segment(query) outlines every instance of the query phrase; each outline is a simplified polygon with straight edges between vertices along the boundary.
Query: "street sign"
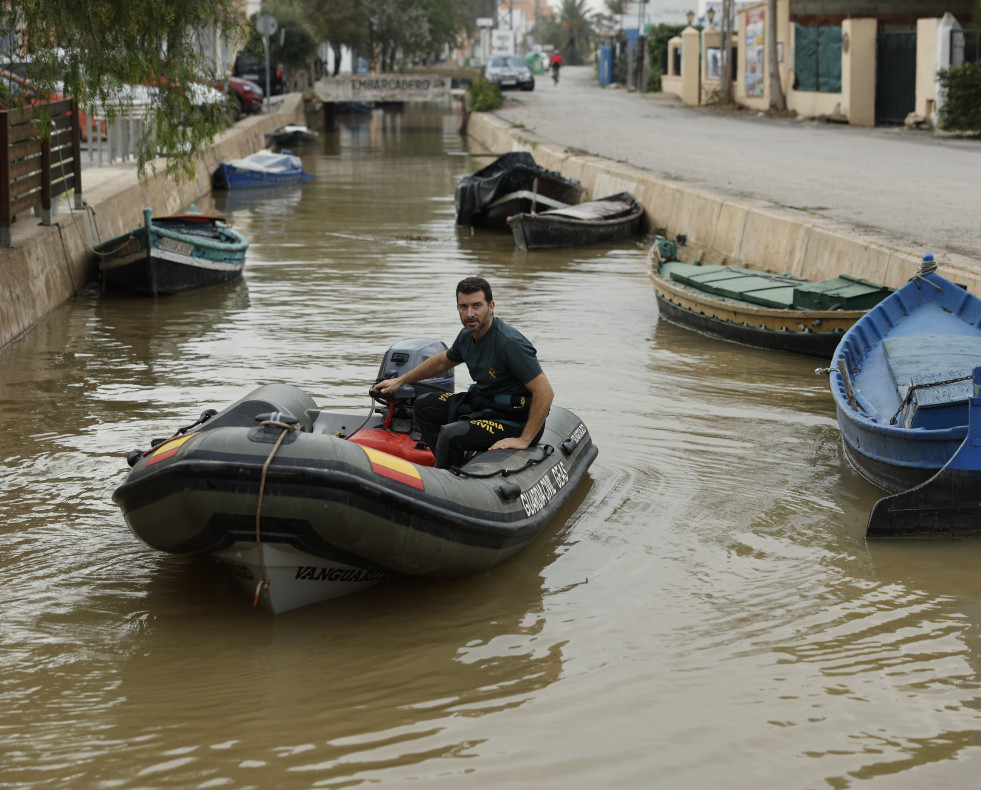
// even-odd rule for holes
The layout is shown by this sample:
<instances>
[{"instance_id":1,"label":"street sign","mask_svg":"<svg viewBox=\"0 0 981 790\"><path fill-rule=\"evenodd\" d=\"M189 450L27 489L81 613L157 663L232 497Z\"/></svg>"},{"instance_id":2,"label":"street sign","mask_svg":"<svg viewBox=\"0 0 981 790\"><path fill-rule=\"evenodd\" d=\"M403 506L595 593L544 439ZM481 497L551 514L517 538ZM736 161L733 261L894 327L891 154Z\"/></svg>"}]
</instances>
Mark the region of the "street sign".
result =
<instances>
[{"instance_id":1,"label":"street sign","mask_svg":"<svg viewBox=\"0 0 981 790\"><path fill-rule=\"evenodd\" d=\"M476 18L476 26L482 28L491 28L494 26L494 22L493 18Z\"/></svg>"},{"instance_id":2,"label":"street sign","mask_svg":"<svg viewBox=\"0 0 981 790\"><path fill-rule=\"evenodd\" d=\"M492 45L491 43L492 54L499 55L513 55L515 51L514 31L506 30L496 29L492 31Z\"/></svg>"},{"instance_id":3,"label":"street sign","mask_svg":"<svg viewBox=\"0 0 981 790\"><path fill-rule=\"evenodd\" d=\"M257 31L261 34L267 36L271 36L276 33L278 26L278 22L272 14L264 13L258 16L255 23Z\"/></svg>"}]
</instances>

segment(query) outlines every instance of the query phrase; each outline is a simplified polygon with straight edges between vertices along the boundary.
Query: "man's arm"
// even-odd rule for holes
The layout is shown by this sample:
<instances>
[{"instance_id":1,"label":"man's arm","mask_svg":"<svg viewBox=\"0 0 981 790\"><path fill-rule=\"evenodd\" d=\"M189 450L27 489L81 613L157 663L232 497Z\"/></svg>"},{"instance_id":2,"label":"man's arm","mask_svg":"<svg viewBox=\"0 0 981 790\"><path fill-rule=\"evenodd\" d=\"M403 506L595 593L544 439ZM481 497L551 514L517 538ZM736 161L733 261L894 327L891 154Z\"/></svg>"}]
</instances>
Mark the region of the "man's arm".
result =
<instances>
[{"instance_id":1,"label":"man's arm","mask_svg":"<svg viewBox=\"0 0 981 790\"><path fill-rule=\"evenodd\" d=\"M522 434L518 437L510 437L502 439L493 444L489 449L525 449L529 446L543 426L555 394L543 372L525 384L531 393L532 398L529 417Z\"/></svg>"},{"instance_id":2,"label":"man's arm","mask_svg":"<svg viewBox=\"0 0 981 790\"><path fill-rule=\"evenodd\" d=\"M434 377L459 364L450 360L445 351L443 351L425 360L411 370L396 378L383 380L374 385L372 389L379 390L385 394L390 394L409 384Z\"/></svg>"}]
</instances>

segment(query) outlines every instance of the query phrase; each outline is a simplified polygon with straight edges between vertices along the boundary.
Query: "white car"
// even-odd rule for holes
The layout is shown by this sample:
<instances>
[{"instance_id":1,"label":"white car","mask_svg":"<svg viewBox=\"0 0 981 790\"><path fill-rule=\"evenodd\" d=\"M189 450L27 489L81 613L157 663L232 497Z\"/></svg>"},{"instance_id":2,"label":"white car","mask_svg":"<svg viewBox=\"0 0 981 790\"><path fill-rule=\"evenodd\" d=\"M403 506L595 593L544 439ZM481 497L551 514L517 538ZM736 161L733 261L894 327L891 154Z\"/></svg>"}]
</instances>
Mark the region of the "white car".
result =
<instances>
[{"instance_id":1,"label":"white car","mask_svg":"<svg viewBox=\"0 0 981 790\"><path fill-rule=\"evenodd\" d=\"M485 78L490 82L498 85L502 90L508 88L519 88L526 91L534 90L535 81L530 69L518 56L509 55L492 57L485 68Z\"/></svg>"}]
</instances>

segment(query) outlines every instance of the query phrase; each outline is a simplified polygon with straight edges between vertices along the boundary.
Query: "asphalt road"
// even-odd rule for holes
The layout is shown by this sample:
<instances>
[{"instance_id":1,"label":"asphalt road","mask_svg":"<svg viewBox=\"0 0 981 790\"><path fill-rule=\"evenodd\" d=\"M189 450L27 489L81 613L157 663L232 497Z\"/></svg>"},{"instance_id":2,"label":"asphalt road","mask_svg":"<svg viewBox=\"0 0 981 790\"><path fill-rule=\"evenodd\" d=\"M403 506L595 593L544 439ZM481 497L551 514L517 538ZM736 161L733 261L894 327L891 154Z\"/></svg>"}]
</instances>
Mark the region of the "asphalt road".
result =
<instances>
[{"instance_id":1,"label":"asphalt road","mask_svg":"<svg viewBox=\"0 0 981 790\"><path fill-rule=\"evenodd\" d=\"M534 92L508 91L498 115L553 142L644 169L665 180L683 183L716 194L764 201L850 225L857 235L918 255L932 251L942 263L944 251L981 268L981 141L941 135L930 131L886 127L873 129L795 119L774 119L749 111L723 113L707 108L690 108L668 94L639 94L599 86L590 67L564 67L557 87L548 76L538 77Z\"/></svg>"}]
</instances>

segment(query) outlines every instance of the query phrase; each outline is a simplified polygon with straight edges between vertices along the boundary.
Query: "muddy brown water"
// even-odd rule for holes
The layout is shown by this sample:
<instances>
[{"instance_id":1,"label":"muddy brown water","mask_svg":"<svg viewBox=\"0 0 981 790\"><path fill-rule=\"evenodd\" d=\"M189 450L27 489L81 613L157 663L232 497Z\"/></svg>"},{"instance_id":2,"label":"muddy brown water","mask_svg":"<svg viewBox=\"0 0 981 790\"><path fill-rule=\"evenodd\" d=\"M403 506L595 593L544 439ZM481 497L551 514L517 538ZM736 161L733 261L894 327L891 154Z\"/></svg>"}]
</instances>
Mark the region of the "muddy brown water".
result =
<instances>
[{"instance_id":1,"label":"muddy brown water","mask_svg":"<svg viewBox=\"0 0 981 790\"><path fill-rule=\"evenodd\" d=\"M0 788L344 788L360 786L563 788L807 788L969 786L978 773L981 588L975 543L865 543L864 522L879 493L857 476L842 457L830 394L814 360L729 345L660 322L645 268L645 245L634 242L571 251L520 253L509 237L455 228L452 189L481 160L444 155L464 148L455 115L429 108L350 119L301 155L316 178L296 192L212 195L197 208L222 210L252 241L243 282L196 293L150 300L88 289L1 353L0 398L6 419L0 511ZM207 561L153 553L132 536L110 497L126 473L125 454L268 381L295 382L324 405L368 412L367 391L387 346L404 337L455 335L454 284L478 272L494 284L497 313L531 337L561 403L586 420L601 454L574 500L523 554L482 577L451 581L392 579L364 593L271 617Z\"/></svg>"}]
</instances>

